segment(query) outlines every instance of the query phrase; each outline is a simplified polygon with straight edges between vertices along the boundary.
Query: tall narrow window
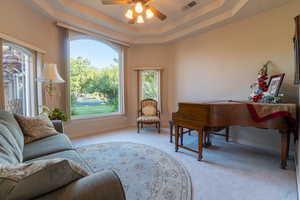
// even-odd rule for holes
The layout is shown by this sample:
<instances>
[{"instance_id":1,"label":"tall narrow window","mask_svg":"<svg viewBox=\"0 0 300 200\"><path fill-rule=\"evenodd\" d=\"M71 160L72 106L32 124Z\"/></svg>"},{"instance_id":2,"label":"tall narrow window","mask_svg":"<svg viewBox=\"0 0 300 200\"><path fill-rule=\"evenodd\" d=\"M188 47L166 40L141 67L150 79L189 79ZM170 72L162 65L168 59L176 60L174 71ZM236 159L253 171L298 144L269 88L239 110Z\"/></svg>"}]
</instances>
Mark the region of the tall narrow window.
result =
<instances>
[{"instance_id":1,"label":"tall narrow window","mask_svg":"<svg viewBox=\"0 0 300 200\"><path fill-rule=\"evenodd\" d=\"M34 71L34 54L29 50L12 43L4 42L2 47L3 55L3 73L4 99L5 109L12 112L17 113L24 115L30 115L34 114L34 85L33 81L34 81L33 75Z\"/></svg>"},{"instance_id":2,"label":"tall narrow window","mask_svg":"<svg viewBox=\"0 0 300 200\"><path fill-rule=\"evenodd\" d=\"M139 72L140 76L139 81L140 79L140 85L139 87L140 91L140 100L147 99L155 99L159 104L160 106L160 70L142 70Z\"/></svg>"},{"instance_id":3,"label":"tall narrow window","mask_svg":"<svg viewBox=\"0 0 300 200\"><path fill-rule=\"evenodd\" d=\"M116 113L121 113L123 110L123 96L122 90L123 84L122 79L123 74L122 62L123 56L121 50L104 42L86 37L73 40L70 41L70 78L71 116L73 117L94 115L102 115Z\"/></svg>"}]
</instances>

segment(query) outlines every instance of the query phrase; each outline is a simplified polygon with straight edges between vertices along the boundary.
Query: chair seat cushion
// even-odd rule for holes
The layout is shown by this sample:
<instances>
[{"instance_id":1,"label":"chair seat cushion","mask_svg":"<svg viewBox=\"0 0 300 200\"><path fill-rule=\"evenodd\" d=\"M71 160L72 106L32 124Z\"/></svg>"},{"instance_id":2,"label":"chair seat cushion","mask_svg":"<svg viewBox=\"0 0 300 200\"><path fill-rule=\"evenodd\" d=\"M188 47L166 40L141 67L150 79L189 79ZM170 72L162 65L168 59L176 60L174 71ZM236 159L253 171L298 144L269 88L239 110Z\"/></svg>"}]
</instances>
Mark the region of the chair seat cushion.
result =
<instances>
[{"instance_id":1,"label":"chair seat cushion","mask_svg":"<svg viewBox=\"0 0 300 200\"><path fill-rule=\"evenodd\" d=\"M160 120L158 116L141 116L137 118L137 121L140 122L159 122Z\"/></svg>"},{"instance_id":2,"label":"chair seat cushion","mask_svg":"<svg viewBox=\"0 0 300 200\"><path fill-rule=\"evenodd\" d=\"M56 135L47 137L33 142L25 145L23 155L24 161L30 160L35 158L53 153L55 153L63 151L70 150L74 149L72 144L70 140L66 135L62 134L58 134Z\"/></svg>"}]
</instances>

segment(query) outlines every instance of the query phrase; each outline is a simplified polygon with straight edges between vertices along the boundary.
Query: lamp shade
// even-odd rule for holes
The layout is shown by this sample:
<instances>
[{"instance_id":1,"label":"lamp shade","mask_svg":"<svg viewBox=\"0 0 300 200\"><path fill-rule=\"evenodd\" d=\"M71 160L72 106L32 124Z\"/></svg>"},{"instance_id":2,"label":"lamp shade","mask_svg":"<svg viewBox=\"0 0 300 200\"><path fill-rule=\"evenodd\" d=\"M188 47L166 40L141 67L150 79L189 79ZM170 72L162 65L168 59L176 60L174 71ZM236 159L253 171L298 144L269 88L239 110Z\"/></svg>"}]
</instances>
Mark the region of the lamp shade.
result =
<instances>
[{"instance_id":1,"label":"lamp shade","mask_svg":"<svg viewBox=\"0 0 300 200\"><path fill-rule=\"evenodd\" d=\"M45 64L43 69L41 77L38 79L42 82L48 82L61 83L65 82L61 77L58 72L57 69L57 65L55 64Z\"/></svg>"}]
</instances>

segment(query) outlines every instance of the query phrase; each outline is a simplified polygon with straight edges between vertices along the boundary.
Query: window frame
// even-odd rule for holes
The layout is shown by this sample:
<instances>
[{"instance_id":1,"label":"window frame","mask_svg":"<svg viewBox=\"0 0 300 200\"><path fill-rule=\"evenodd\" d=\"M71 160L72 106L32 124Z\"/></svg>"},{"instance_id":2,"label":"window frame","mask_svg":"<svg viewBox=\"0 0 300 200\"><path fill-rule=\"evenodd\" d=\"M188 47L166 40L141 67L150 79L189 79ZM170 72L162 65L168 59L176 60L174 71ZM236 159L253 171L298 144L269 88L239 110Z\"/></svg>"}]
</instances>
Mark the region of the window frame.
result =
<instances>
[{"instance_id":1,"label":"window frame","mask_svg":"<svg viewBox=\"0 0 300 200\"><path fill-rule=\"evenodd\" d=\"M143 82L142 73L145 72L156 72L158 77L157 78L157 82L158 86L157 84L158 90L157 99L154 100L157 100L158 104L158 108L161 109L161 85L160 87L161 83L161 75L160 70L152 69L143 69L145 70L140 70L139 73L139 84L138 82L139 86L139 102L143 100Z\"/></svg>"},{"instance_id":2,"label":"window frame","mask_svg":"<svg viewBox=\"0 0 300 200\"><path fill-rule=\"evenodd\" d=\"M103 39L100 39L94 36L88 35L81 33L76 33L73 31L68 31L68 43L67 47L68 53L68 59L67 64L68 68L67 79L67 89L68 93L67 97L68 101L68 107L67 109L70 121L71 120L80 120L89 119L104 118L108 118L116 116L124 116L125 114L125 94L124 96L125 90L125 73L124 68L125 52L123 47L119 45ZM80 40L82 39L93 40L107 45L113 49L118 53L119 59L119 111L117 112L106 113L100 114L96 114L78 115L72 116L71 111L71 86L70 88L71 82L70 80L71 76L71 70L70 59L71 61L70 52L71 50L70 43L75 40Z\"/></svg>"},{"instance_id":3,"label":"window frame","mask_svg":"<svg viewBox=\"0 0 300 200\"><path fill-rule=\"evenodd\" d=\"M141 100L142 91L141 93L142 87L142 78L141 78L143 70L144 71L157 71L158 73L158 93L158 108L162 114L163 110L162 105L162 70L164 70L160 67L138 67L133 69L136 71L137 71L137 103L138 101L137 108L139 111L139 105L142 99Z\"/></svg>"},{"instance_id":4,"label":"window frame","mask_svg":"<svg viewBox=\"0 0 300 200\"><path fill-rule=\"evenodd\" d=\"M22 45L18 44L18 43L3 39L0 38L1 52L0 60L1 66L1 71L0 69L1 76L0 80L1 82L0 86L2 90L0 94L1 98L1 109L5 109L5 96L3 80L3 49L4 45L10 46L21 51L23 51L30 56L31 61L30 62L30 68L28 72L28 77L27 77L25 90L27 95L26 100L26 104L27 116L35 116L38 112L39 103L38 103L37 99L41 94L38 92L37 87L37 74L36 72L38 67L37 62L37 53L36 51Z\"/></svg>"}]
</instances>

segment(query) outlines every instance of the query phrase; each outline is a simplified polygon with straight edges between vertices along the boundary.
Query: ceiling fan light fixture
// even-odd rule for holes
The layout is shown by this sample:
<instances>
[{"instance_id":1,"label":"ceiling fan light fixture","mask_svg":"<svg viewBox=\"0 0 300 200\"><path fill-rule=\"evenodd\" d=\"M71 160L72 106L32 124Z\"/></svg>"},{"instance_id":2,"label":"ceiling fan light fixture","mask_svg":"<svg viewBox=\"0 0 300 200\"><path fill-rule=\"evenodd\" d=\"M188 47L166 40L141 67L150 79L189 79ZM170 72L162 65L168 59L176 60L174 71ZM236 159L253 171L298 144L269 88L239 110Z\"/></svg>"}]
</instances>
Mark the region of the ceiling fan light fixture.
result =
<instances>
[{"instance_id":1,"label":"ceiling fan light fixture","mask_svg":"<svg viewBox=\"0 0 300 200\"><path fill-rule=\"evenodd\" d=\"M125 12L125 17L127 17L129 19L133 19L133 10L132 9L128 9L126 13Z\"/></svg>"},{"instance_id":2,"label":"ceiling fan light fixture","mask_svg":"<svg viewBox=\"0 0 300 200\"><path fill-rule=\"evenodd\" d=\"M140 13L139 14L143 12L144 10L144 8L141 2L140 1L135 4L135 9L136 13Z\"/></svg>"},{"instance_id":3,"label":"ceiling fan light fixture","mask_svg":"<svg viewBox=\"0 0 300 200\"><path fill-rule=\"evenodd\" d=\"M149 19L153 17L154 15L154 14L150 8L146 9L146 17Z\"/></svg>"},{"instance_id":4,"label":"ceiling fan light fixture","mask_svg":"<svg viewBox=\"0 0 300 200\"><path fill-rule=\"evenodd\" d=\"M137 18L137 23L142 24L140 23L144 23L144 19L143 16L139 15Z\"/></svg>"}]
</instances>

